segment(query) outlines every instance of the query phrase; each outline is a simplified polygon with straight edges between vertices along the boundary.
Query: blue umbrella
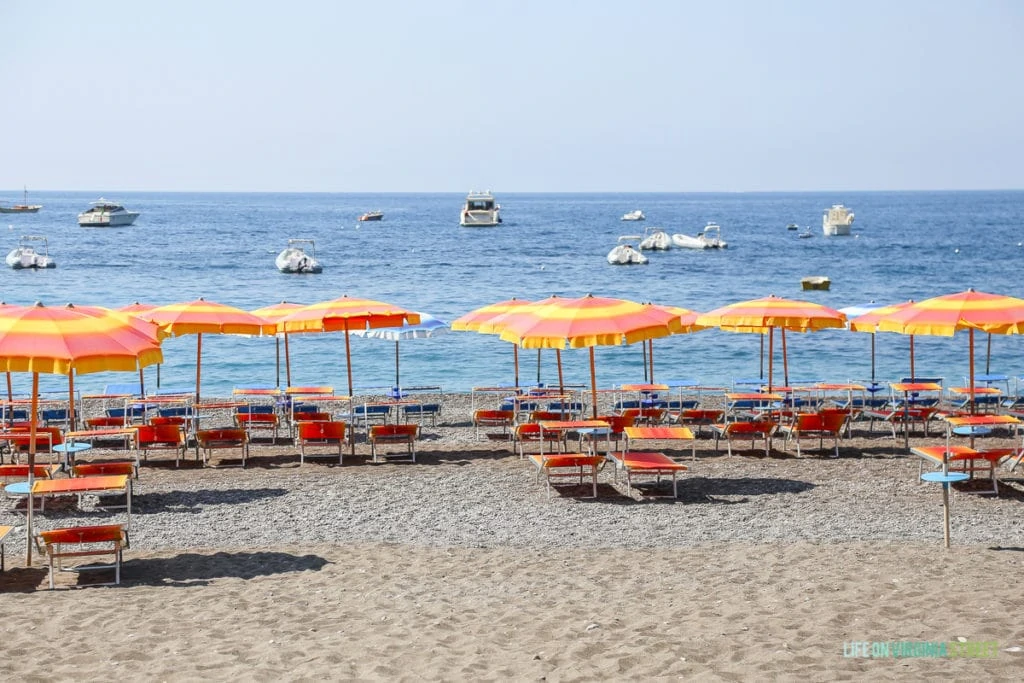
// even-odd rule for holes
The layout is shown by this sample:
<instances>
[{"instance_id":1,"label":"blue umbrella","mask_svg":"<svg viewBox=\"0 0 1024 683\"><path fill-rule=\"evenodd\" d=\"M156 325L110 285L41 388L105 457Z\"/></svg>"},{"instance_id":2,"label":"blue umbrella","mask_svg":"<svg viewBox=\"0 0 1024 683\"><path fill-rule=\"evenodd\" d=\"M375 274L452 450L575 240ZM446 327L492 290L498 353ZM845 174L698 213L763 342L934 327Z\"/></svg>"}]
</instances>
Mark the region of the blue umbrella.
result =
<instances>
[{"instance_id":1,"label":"blue umbrella","mask_svg":"<svg viewBox=\"0 0 1024 683\"><path fill-rule=\"evenodd\" d=\"M852 319L871 312L882 307L873 300L868 303L863 305L845 307L837 310L847 315L847 321ZM875 355L875 333L871 332L871 382L875 381L876 368ZM849 322L846 327L849 329Z\"/></svg>"},{"instance_id":2,"label":"blue umbrella","mask_svg":"<svg viewBox=\"0 0 1024 683\"><path fill-rule=\"evenodd\" d=\"M352 330L350 334L370 338L384 339L395 342L395 384L396 388L400 387L399 345L400 341L405 340L428 338L440 334L450 332L449 324L431 315L424 313L419 313L421 323L414 325L409 325L407 321L401 327Z\"/></svg>"}]
</instances>

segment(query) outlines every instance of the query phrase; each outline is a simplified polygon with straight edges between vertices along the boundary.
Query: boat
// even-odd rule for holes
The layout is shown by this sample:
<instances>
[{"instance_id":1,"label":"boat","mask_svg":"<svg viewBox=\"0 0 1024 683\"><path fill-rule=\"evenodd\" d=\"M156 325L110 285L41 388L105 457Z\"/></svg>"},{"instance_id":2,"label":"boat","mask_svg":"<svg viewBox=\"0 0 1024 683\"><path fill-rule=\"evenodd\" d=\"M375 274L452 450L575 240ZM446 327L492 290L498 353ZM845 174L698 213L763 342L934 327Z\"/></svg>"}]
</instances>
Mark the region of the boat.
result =
<instances>
[{"instance_id":1,"label":"boat","mask_svg":"<svg viewBox=\"0 0 1024 683\"><path fill-rule=\"evenodd\" d=\"M835 204L823 214L823 231L825 236L845 236L850 235L852 225L854 221L854 213L841 204Z\"/></svg>"},{"instance_id":2,"label":"boat","mask_svg":"<svg viewBox=\"0 0 1024 683\"><path fill-rule=\"evenodd\" d=\"M677 233L672 235L672 241L675 246L680 248L697 249L723 249L728 247L728 243L721 239L720 230L720 226L713 222L709 222L702 231L695 236L691 236Z\"/></svg>"},{"instance_id":3,"label":"boat","mask_svg":"<svg viewBox=\"0 0 1024 683\"><path fill-rule=\"evenodd\" d=\"M830 290L830 279L826 276L809 276L801 279L802 290Z\"/></svg>"},{"instance_id":4,"label":"boat","mask_svg":"<svg viewBox=\"0 0 1024 683\"><path fill-rule=\"evenodd\" d=\"M808 226L798 234L798 238L805 239L814 237L810 229L810 226Z\"/></svg>"},{"instance_id":5,"label":"boat","mask_svg":"<svg viewBox=\"0 0 1024 683\"><path fill-rule=\"evenodd\" d=\"M481 191L472 191L468 194L460 215L460 225L466 227L492 227L501 223L500 213L500 205L496 203L493 196L489 190Z\"/></svg>"},{"instance_id":6,"label":"boat","mask_svg":"<svg viewBox=\"0 0 1024 683\"><path fill-rule=\"evenodd\" d=\"M322 272L322 267L315 255L315 244L313 239L288 239L288 246L275 258L275 264L279 271L286 273L301 273L318 274ZM308 245L308 254L304 245Z\"/></svg>"},{"instance_id":7,"label":"boat","mask_svg":"<svg viewBox=\"0 0 1024 683\"><path fill-rule=\"evenodd\" d=\"M20 240L19 245L6 256L6 264L13 269L41 269L56 268L56 263L48 254L48 245L46 237L37 235L23 235ZM41 248L36 246L41 243Z\"/></svg>"},{"instance_id":8,"label":"boat","mask_svg":"<svg viewBox=\"0 0 1024 683\"><path fill-rule=\"evenodd\" d=\"M636 210L627 213L622 216L621 220L626 221L641 221L645 220L645 214L640 210Z\"/></svg>"},{"instance_id":9,"label":"boat","mask_svg":"<svg viewBox=\"0 0 1024 683\"><path fill-rule=\"evenodd\" d=\"M93 203L92 201L90 208L78 215L78 222L80 226L91 227L106 227L131 226L141 213L130 211L121 205L101 198Z\"/></svg>"},{"instance_id":10,"label":"boat","mask_svg":"<svg viewBox=\"0 0 1024 683\"><path fill-rule=\"evenodd\" d=\"M638 247L641 251L654 250L667 250L671 248L672 242L671 238L662 228L649 228L645 230L644 237L639 243Z\"/></svg>"},{"instance_id":11,"label":"boat","mask_svg":"<svg viewBox=\"0 0 1024 683\"><path fill-rule=\"evenodd\" d=\"M799 229L799 225L794 223L790 223L786 225L786 229L788 230L792 230L794 231Z\"/></svg>"},{"instance_id":12,"label":"boat","mask_svg":"<svg viewBox=\"0 0 1024 683\"><path fill-rule=\"evenodd\" d=\"M636 235L625 235L618 238L619 244L610 251L607 256L608 263L614 265L643 265L649 262L648 258L635 248L629 242L642 240L642 236Z\"/></svg>"},{"instance_id":13,"label":"boat","mask_svg":"<svg viewBox=\"0 0 1024 683\"><path fill-rule=\"evenodd\" d=\"M369 211L359 216L358 221L381 221L383 217L383 212L379 211Z\"/></svg>"},{"instance_id":14,"label":"boat","mask_svg":"<svg viewBox=\"0 0 1024 683\"><path fill-rule=\"evenodd\" d=\"M0 204L0 213L37 213L42 207L42 205L29 205L27 199L27 187L23 189L23 203L21 204L6 205Z\"/></svg>"}]
</instances>

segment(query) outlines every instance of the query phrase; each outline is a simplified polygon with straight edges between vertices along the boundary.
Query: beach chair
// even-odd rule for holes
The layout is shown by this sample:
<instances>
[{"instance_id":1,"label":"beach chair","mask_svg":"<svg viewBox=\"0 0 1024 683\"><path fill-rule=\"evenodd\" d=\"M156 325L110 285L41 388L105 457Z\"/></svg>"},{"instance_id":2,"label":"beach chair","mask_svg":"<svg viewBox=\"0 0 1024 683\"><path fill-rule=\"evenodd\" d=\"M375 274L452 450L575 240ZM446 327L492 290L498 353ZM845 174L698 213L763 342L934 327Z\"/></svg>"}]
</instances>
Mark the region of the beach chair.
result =
<instances>
[{"instance_id":1,"label":"beach chair","mask_svg":"<svg viewBox=\"0 0 1024 683\"><path fill-rule=\"evenodd\" d=\"M485 410L481 409L474 412L472 420L474 427L474 436L479 439L479 429L482 427L501 427L503 431L499 434L487 433L488 438L506 440L510 438L512 428L514 423L515 413L513 410Z\"/></svg>"},{"instance_id":2,"label":"beach chair","mask_svg":"<svg viewBox=\"0 0 1024 683\"><path fill-rule=\"evenodd\" d=\"M722 409L698 408L689 408L680 410L676 418L676 423L681 426L696 427L695 434L700 435L702 426L709 426L716 423L721 423L724 419L725 411Z\"/></svg>"},{"instance_id":3,"label":"beach chair","mask_svg":"<svg viewBox=\"0 0 1024 683\"><path fill-rule=\"evenodd\" d=\"M63 444L62 430L58 427L50 426L36 426L35 449L37 454L53 454L55 446ZM12 454L12 461L21 454L28 453L32 439L28 426L14 428L16 434L7 438Z\"/></svg>"},{"instance_id":4,"label":"beach chair","mask_svg":"<svg viewBox=\"0 0 1024 683\"><path fill-rule=\"evenodd\" d=\"M607 441L612 450L618 450L619 441L624 439L624 430L635 425L636 418L633 414L627 415L607 415L599 416L595 419L609 423L609 427L605 429L596 429L582 430L578 432L580 450L584 450L585 445L587 453L593 453L597 443L603 440Z\"/></svg>"},{"instance_id":5,"label":"beach chair","mask_svg":"<svg viewBox=\"0 0 1024 683\"><path fill-rule=\"evenodd\" d=\"M220 429L212 429L200 430L196 432L197 447L203 451L203 464L208 463L212 450L229 449L239 449L241 456L241 465L244 469L249 449L249 436L245 429L239 428L224 428Z\"/></svg>"},{"instance_id":6,"label":"beach chair","mask_svg":"<svg viewBox=\"0 0 1024 683\"><path fill-rule=\"evenodd\" d=\"M547 495L550 500L553 480L578 480L578 485L583 487L585 474L590 473L592 484L592 497L597 498L597 475L605 461L605 456L578 453L576 454L532 455L528 456L537 469L537 479L544 475L546 483Z\"/></svg>"},{"instance_id":7,"label":"beach chair","mask_svg":"<svg viewBox=\"0 0 1024 683\"><path fill-rule=\"evenodd\" d=\"M622 451L608 453L607 459L615 465L615 476L617 481L619 469L625 473L627 486L627 494L631 494L633 478L640 476L653 476L659 484L662 477L671 477L673 499L677 497L677 475L688 470L687 466L676 462L661 452L644 452Z\"/></svg>"},{"instance_id":8,"label":"beach chair","mask_svg":"<svg viewBox=\"0 0 1024 683\"><path fill-rule=\"evenodd\" d=\"M435 426L437 417L441 414L441 403L424 403L422 404L416 404L406 405L401 408L403 419L407 421L411 418L418 418L418 423L422 425L425 417L429 417L431 426Z\"/></svg>"},{"instance_id":9,"label":"beach chair","mask_svg":"<svg viewBox=\"0 0 1024 683\"><path fill-rule=\"evenodd\" d=\"M183 425L174 422L160 423L151 422L147 425L140 425L137 429L137 445L145 462L149 451L156 450L173 451L175 456L175 467L178 467L186 449L186 438ZM184 418L176 417L160 418L166 420L184 420Z\"/></svg>"},{"instance_id":10,"label":"beach chair","mask_svg":"<svg viewBox=\"0 0 1024 683\"><path fill-rule=\"evenodd\" d=\"M128 531L120 524L109 525L72 527L39 532L36 537L36 544L40 551L46 554L49 570L49 590L55 589L55 571L79 571L105 569L114 569L114 581L99 585L120 585L123 549L129 547ZM62 561L67 558L93 557L111 555L113 559L111 564L101 565L92 564L65 569Z\"/></svg>"},{"instance_id":11,"label":"beach chair","mask_svg":"<svg viewBox=\"0 0 1024 683\"><path fill-rule=\"evenodd\" d=\"M776 428L776 423L769 420L756 420L752 421L740 421L711 424L711 430L715 437L715 450L719 450L719 441L724 438L727 442L727 454L731 457L733 452L731 447L733 440L749 440L751 444L751 449L755 449L758 441L763 439L765 447L765 456L770 455L771 438Z\"/></svg>"},{"instance_id":12,"label":"beach chair","mask_svg":"<svg viewBox=\"0 0 1024 683\"><path fill-rule=\"evenodd\" d=\"M788 445L791 438L796 441L797 457L801 457L800 439L805 438L819 438L819 449L823 448L824 438L832 438L834 442L834 457L839 457L838 443L841 432L844 428L849 417L849 412L844 410L827 410L813 413L798 413L793 423L779 425L777 431L784 436L784 449L788 449Z\"/></svg>"},{"instance_id":13,"label":"beach chair","mask_svg":"<svg viewBox=\"0 0 1024 683\"><path fill-rule=\"evenodd\" d=\"M243 429L250 434L250 440L254 434L262 431L271 433L272 442L276 443L278 434L279 419L272 406L246 406L233 414L235 426ZM266 407L272 408L270 412L248 412L247 408L264 408Z\"/></svg>"},{"instance_id":14,"label":"beach chair","mask_svg":"<svg viewBox=\"0 0 1024 683\"><path fill-rule=\"evenodd\" d=\"M415 464L416 456L415 445L419 435L419 424L391 424L389 425L374 425L370 427L369 438L371 449L371 455L374 462L378 462L378 447L391 444L404 444L407 448L407 457ZM402 456L399 454L381 453L381 457L386 459Z\"/></svg>"},{"instance_id":15,"label":"beach chair","mask_svg":"<svg viewBox=\"0 0 1024 683\"><path fill-rule=\"evenodd\" d=\"M304 460L307 456L306 447L323 446L336 446L339 464L343 464L343 448L346 438L346 423L327 420L319 420L315 421L300 421L296 423L296 440L300 450L300 464L304 464ZM309 454L311 458L316 456Z\"/></svg>"},{"instance_id":16,"label":"beach chair","mask_svg":"<svg viewBox=\"0 0 1024 683\"><path fill-rule=\"evenodd\" d=\"M560 430L542 430L539 423L528 422L516 425L513 434L514 445L521 458L525 456L524 448L527 443L547 444L551 446L553 450L561 452L565 450L564 446L566 433Z\"/></svg>"}]
</instances>

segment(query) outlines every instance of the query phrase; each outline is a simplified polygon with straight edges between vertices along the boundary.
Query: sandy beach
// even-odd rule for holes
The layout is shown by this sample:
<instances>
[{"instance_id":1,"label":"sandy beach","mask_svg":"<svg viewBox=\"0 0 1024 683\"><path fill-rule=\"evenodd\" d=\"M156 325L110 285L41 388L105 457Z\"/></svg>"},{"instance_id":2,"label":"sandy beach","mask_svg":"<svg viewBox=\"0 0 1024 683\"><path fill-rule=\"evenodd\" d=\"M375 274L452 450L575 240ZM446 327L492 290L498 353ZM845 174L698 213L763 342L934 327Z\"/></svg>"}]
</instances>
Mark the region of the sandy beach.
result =
<instances>
[{"instance_id":1,"label":"sandy beach","mask_svg":"<svg viewBox=\"0 0 1024 683\"><path fill-rule=\"evenodd\" d=\"M691 468L680 480L678 500L652 497L666 487L645 486L629 495L608 466L601 472L598 499L585 498L590 488L562 484L550 498L532 468L503 442L474 438L465 397L447 396L440 424L425 427L416 463L370 463L365 442L340 466L326 459L299 466L296 447L283 442L255 444L248 468L174 466L165 456L151 457L135 487L130 549L126 551L122 586L71 589L109 575L61 573L56 591L47 591L43 562L24 568L24 519L7 501L0 523L18 527L7 539L7 571L0 576L0 623L7 674L31 680L99 680L121 675L143 680L396 679L636 680L662 677L728 680L817 678L866 679L942 677L1016 679L1023 660L1022 594L1016 582L1024 557L1024 474L1003 472L999 498L976 494L969 485L952 493L953 548L943 548L941 488L918 482L919 462L883 431L856 430L835 459L815 450L798 459L777 438L770 458L749 450L728 458L708 438L699 439L695 463L686 449L667 442L653 445ZM84 510L54 502L40 518L40 528L125 520L85 500ZM945 644L944 657L895 656L904 642ZM912 439L912 445L942 441L934 433ZM1006 437L991 439L993 445L1015 443Z\"/></svg>"}]
</instances>

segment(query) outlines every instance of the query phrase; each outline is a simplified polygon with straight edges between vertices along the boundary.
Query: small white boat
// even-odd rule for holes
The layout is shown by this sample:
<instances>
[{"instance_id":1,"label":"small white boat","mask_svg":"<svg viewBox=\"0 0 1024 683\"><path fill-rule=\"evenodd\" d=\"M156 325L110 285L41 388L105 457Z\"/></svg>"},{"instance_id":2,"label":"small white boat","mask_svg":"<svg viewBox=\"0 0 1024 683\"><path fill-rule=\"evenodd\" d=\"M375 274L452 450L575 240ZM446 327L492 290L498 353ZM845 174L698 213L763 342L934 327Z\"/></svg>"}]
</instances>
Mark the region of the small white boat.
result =
<instances>
[{"instance_id":1,"label":"small white boat","mask_svg":"<svg viewBox=\"0 0 1024 683\"><path fill-rule=\"evenodd\" d=\"M494 197L488 189L482 192L472 191L468 194L464 205L460 213L460 225L466 227L491 227L496 226L502 222L500 215L500 205L496 203Z\"/></svg>"},{"instance_id":2,"label":"small white boat","mask_svg":"<svg viewBox=\"0 0 1024 683\"><path fill-rule=\"evenodd\" d=\"M854 221L854 213L847 208L839 204L833 206L823 214L823 231L825 236L846 236L850 235L852 225Z\"/></svg>"},{"instance_id":3,"label":"small white boat","mask_svg":"<svg viewBox=\"0 0 1024 683\"><path fill-rule=\"evenodd\" d=\"M55 261L49 257L47 238L43 236L33 235L26 235L21 237L19 245L6 256L6 264L13 269L47 269L56 267ZM34 245L41 244L41 248Z\"/></svg>"},{"instance_id":4,"label":"small white boat","mask_svg":"<svg viewBox=\"0 0 1024 683\"><path fill-rule=\"evenodd\" d=\"M101 198L91 204L90 208L78 215L78 222L80 226L93 227L112 227L132 225L140 213L128 210L122 205Z\"/></svg>"},{"instance_id":5,"label":"small white boat","mask_svg":"<svg viewBox=\"0 0 1024 683\"><path fill-rule=\"evenodd\" d=\"M675 246L680 248L697 249L723 249L728 247L728 243L721 239L720 228L716 223L710 222L705 227L702 232L694 236L677 233L672 235L672 241Z\"/></svg>"},{"instance_id":6,"label":"small white boat","mask_svg":"<svg viewBox=\"0 0 1024 683\"><path fill-rule=\"evenodd\" d=\"M638 241L643 238L638 235L627 235L618 237L619 244L610 251L607 256L608 263L614 265L642 265L648 263L648 258L632 246L629 242L634 241Z\"/></svg>"},{"instance_id":7,"label":"small white boat","mask_svg":"<svg viewBox=\"0 0 1024 683\"><path fill-rule=\"evenodd\" d=\"M810 226L808 226L798 234L798 238L805 239L812 238L813 234L810 229Z\"/></svg>"},{"instance_id":8,"label":"small white boat","mask_svg":"<svg viewBox=\"0 0 1024 683\"><path fill-rule=\"evenodd\" d=\"M665 231L659 228L647 228L644 237L640 242L638 246L641 251L654 250L667 250L671 248L672 244L672 239Z\"/></svg>"},{"instance_id":9,"label":"small white boat","mask_svg":"<svg viewBox=\"0 0 1024 683\"><path fill-rule=\"evenodd\" d=\"M322 266L316 258L314 239L289 239L287 248L282 251L275 259L275 263L279 271L286 273L308 273L317 274L322 272ZM308 254L302 245L310 245Z\"/></svg>"},{"instance_id":10,"label":"small white boat","mask_svg":"<svg viewBox=\"0 0 1024 683\"><path fill-rule=\"evenodd\" d=\"M641 221L645 220L645 214L640 210L636 210L627 213L622 216L621 220L626 221Z\"/></svg>"}]
</instances>

